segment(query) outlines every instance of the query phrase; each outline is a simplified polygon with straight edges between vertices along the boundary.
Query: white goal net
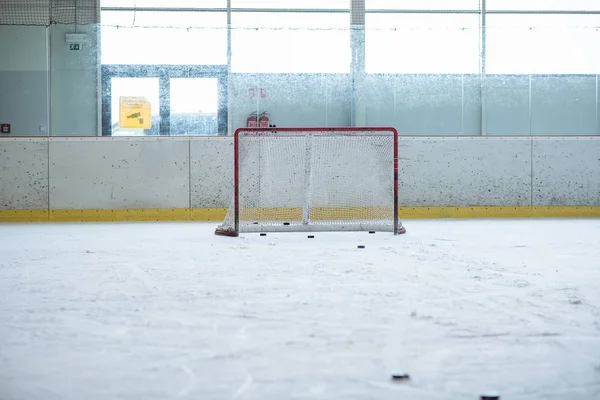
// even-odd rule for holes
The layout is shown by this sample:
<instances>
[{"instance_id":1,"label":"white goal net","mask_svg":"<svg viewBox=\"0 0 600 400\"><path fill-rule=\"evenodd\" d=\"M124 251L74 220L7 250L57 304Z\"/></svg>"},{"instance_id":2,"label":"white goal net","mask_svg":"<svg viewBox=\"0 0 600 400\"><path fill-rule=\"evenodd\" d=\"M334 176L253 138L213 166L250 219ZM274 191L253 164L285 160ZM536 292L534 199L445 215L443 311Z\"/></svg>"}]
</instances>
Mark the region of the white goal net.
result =
<instances>
[{"instance_id":1,"label":"white goal net","mask_svg":"<svg viewBox=\"0 0 600 400\"><path fill-rule=\"evenodd\" d=\"M355 231L370 230L403 233L403 228L398 220L397 187L397 131L392 128L241 128L236 131L234 137L234 193L233 200L223 224L216 229L217 234L235 236L242 232L302 231Z\"/></svg>"}]
</instances>

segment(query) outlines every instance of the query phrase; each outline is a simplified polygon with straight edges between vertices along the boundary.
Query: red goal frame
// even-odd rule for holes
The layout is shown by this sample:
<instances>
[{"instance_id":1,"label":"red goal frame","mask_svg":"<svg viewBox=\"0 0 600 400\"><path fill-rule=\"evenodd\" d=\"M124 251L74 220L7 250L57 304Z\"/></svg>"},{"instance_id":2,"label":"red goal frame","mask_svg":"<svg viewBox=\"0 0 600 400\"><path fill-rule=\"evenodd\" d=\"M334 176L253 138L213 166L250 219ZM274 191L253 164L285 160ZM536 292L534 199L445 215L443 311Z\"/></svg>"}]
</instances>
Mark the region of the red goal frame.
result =
<instances>
[{"instance_id":1,"label":"red goal frame","mask_svg":"<svg viewBox=\"0 0 600 400\"><path fill-rule=\"evenodd\" d=\"M399 234L398 196L399 190L399 185L398 181L399 177L398 146L398 132L396 128L392 127L302 127L248 128L245 127L236 129L233 136L234 140L234 199L233 203L234 211L234 231L216 229L215 234L225 236L231 236L235 237L239 236L239 150L239 140L240 134L250 132L254 133L258 136L269 136L270 132L276 133L285 132L325 132L336 133L340 135L350 135L354 133L375 132L387 131L392 132L394 137L393 162L393 193L394 199L393 203L394 213L394 235Z\"/></svg>"}]
</instances>

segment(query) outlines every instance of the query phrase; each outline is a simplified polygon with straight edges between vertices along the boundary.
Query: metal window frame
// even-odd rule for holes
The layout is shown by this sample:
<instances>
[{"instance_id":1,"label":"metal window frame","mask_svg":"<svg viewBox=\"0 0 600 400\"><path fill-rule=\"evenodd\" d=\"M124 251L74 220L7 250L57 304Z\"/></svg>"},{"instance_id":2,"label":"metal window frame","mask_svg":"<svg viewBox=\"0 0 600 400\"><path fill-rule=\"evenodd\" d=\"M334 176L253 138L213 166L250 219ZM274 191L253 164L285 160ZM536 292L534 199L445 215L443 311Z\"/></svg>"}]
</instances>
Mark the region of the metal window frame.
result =
<instances>
[{"instance_id":1,"label":"metal window frame","mask_svg":"<svg viewBox=\"0 0 600 400\"><path fill-rule=\"evenodd\" d=\"M218 135L228 135L228 79L227 66L223 65L108 65L102 65L102 136L112 136L112 130L112 78L159 78L160 118L159 135L164 136L170 136L170 93L170 78L218 78L218 111L217 115L218 123Z\"/></svg>"}]
</instances>

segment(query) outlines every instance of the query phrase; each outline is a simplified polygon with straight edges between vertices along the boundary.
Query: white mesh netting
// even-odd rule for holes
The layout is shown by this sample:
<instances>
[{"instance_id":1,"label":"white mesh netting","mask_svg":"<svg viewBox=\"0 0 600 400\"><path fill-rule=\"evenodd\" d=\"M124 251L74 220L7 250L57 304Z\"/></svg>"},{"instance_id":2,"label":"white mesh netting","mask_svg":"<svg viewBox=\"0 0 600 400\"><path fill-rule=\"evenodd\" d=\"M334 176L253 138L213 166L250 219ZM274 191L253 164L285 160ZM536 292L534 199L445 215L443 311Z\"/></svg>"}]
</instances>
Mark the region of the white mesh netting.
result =
<instances>
[{"instance_id":1,"label":"white mesh netting","mask_svg":"<svg viewBox=\"0 0 600 400\"><path fill-rule=\"evenodd\" d=\"M246 232L293 231L348 231L367 230L394 231L394 152L395 134L394 130L368 131L299 131L239 132L238 142L239 150L239 230L235 231L235 209L233 200L224 222L217 228L217 233L226 234Z\"/></svg>"}]
</instances>

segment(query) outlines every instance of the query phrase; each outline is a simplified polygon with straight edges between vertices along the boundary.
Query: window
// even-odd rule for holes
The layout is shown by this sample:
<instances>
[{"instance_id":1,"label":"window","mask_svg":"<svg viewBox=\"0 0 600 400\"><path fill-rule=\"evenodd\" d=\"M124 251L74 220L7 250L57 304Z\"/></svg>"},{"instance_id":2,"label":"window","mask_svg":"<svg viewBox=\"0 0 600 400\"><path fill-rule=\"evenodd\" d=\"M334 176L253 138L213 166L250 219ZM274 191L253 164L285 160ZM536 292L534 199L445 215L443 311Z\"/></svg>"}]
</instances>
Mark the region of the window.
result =
<instances>
[{"instance_id":1,"label":"window","mask_svg":"<svg viewBox=\"0 0 600 400\"><path fill-rule=\"evenodd\" d=\"M347 73L350 69L350 47L349 18L347 13L285 13L237 12L232 15L232 72L289 73Z\"/></svg>"},{"instance_id":2,"label":"window","mask_svg":"<svg viewBox=\"0 0 600 400\"><path fill-rule=\"evenodd\" d=\"M600 46L600 15L488 15L487 20L487 73L563 74L595 74L600 72L600 54L598 50Z\"/></svg>"},{"instance_id":3,"label":"window","mask_svg":"<svg viewBox=\"0 0 600 400\"><path fill-rule=\"evenodd\" d=\"M600 1L596 0L487 0L486 7L489 10L516 10L521 11L525 10L542 11L578 10L585 11L600 11Z\"/></svg>"},{"instance_id":4,"label":"window","mask_svg":"<svg viewBox=\"0 0 600 400\"><path fill-rule=\"evenodd\" d=\"M227 63L227 25L225 12L191 12L119 11L102 11L102 64L150 64L221 65Z\"/></svg>"},{"instance_id":5,"label":"window","mask_svg":"<svg viewBox=\"0 0 600 400\"><path fill-rule=\"evenodd\" d=\"M215 8L226 8L227 4L227 0L204 0L200 1L196 0L101 0L101 7L120 8L189 8L196 8L200 9Z\"/></svg>"},{"instance_id":6,"label":"window","mask_svg":"<svg viewBox=\"0 0 600 400\"><path fill-rule=\"evenodd\" d=\"M366 72L371 73L477 73L479 69L479 19L477 14L367 14L366 21Z\"/></svg>"},{"instance_id":7,"label":"window","mask_svg":"<svg viewBox=\"0 0 600 400\"><path fill-rule=\"evenodd\" d=\"M231 0L231 8L261 8L284 9L349 9L350 4L350 0Z\"/></svg>"},{"instance_id":8,"label":"window","mask_svg":"<svg viewBox=\"0 0 600 400\"><path fill-rule=\"evenodd\" d=\"M479 0L365 0L365 6L367 10L378 9L414 10L418 9L427 10L479 10Z\"/></svg>"}]
</instances>

